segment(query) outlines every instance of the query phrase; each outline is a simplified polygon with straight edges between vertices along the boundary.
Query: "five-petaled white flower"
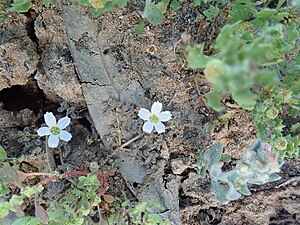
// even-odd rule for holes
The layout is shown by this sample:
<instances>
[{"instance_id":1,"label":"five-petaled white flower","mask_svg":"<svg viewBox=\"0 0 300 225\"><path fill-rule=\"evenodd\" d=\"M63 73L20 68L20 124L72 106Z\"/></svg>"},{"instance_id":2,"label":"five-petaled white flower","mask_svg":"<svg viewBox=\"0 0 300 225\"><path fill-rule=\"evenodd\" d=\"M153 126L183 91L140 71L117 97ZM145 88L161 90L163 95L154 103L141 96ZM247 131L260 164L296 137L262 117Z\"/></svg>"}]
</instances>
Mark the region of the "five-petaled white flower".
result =
<instances>
[{"instance_id":1,"label":"five-petaled white flower","mask_svg":"<svg viewBox=\"0 0 300 225\"><path fill-rule=\"evenodd\" d=\"M52 112L46 112L44 115L44 119L47 126L48 127L42 127L37 130L38 135L41 136L48 136L49 134L48 142L48 146L52 148L56 148L57 147L59 143L59 139L60 139L67 142L71 140L72 136L68 131L62 130L64 129L70 124L70 120L67 116L62 118L57 122L55 117Z\"/></svg>"},{"instance_id":2,"label":"five-petaled white flower","mask_svg":"<svg viewBox=\"0 0 300 225\"><path fill-rule=\"evenodd\" d=\"M165 132L165 125L161 122L165 122L171 119L172 116L170 112L169 111L165 111L161 112L162 108L162 104L158 102L154 102L151 108L151 113L148 109L142 108L140 109L138 115L142 119L147 121L143 126L143 131L147 133L151 133L154 126L158 134Z\"/></svg>"}]
</instances>

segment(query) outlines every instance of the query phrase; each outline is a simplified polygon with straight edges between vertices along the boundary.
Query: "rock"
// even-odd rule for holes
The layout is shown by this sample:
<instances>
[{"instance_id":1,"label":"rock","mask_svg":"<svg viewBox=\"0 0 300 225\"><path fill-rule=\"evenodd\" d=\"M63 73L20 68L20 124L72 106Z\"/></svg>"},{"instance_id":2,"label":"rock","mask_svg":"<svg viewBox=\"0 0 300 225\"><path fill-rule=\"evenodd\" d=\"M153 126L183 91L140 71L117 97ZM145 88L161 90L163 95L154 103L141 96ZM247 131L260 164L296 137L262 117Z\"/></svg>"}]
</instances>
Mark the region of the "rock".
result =
<instances>
[{"instance_id":1,"label":"rock","mask_svg":"<svg viewBox=\"0 0 300 225\"><path fill-rule=\"evenodd\" d=\"M71 53L75 62L83 93L85 100L95 127L104 143L108 149L114 144L109 141L109 137L116 119L115 113L112 112L112 104L116 103L120 105L125 109L131 109L137 104L145 101L144 90L137 81L130 79L129 74L123 74L118 71L115 65L115 60L111 55L103 53L105 48L107 48L111 33L99 29L99 21L90 19L78 6L67 4L62 4L63 16L70 44ZM128 136L128 134L123 135Z\"/></svg>"},{"instance_id":2,"label":"rock","mask_svg":"<svg viewBox=\"0 0 300 225\"><path fill-rule=\"evenodd\" d=\"M68 44L68 39L65 31L62 17L55 12L50 10L46 10L37 17L34 25L35 33L38 39L40 55L41 57L37 73L35 77L39 86L50 100L57 102L61 102L62 100L84 107L85 103L83 96L81 86L77 78L77 75L74 67L72 55L71 55Z\"/></svg>"},{"instance_id":3,"label":"rock","mask_svg":"<svg viewBox=\"0 0 300 225\"><path fill-rule=\"evenodd\" d=\"M76 65L87 106L96 129L107 149L110 149L114 143L109 134L114 131L116 116L113 110L113 103L121 105L122 110L127 112L135 108L137 105L147 101L144 95L144 90L140 83L130 78L130 74L125 72L123 73L116 68L114 58L109 54L104 54L104 50L108 47L108 42L113 34L101 28L98 20L92 20L77 6L69 4L63 1L63 15L70 44L71 51ZM119 155L120 162L120 171L129 189L138 196L139 200L144 201L152 199L161 204L166 210L163 216L167 217L171 220L172 224L181 225L179 209L178 186L175 180L171 179L166 183L163 179L163 172L154 175L156 179L150 179L148 184L147 168L140 162L136 159L135 155L127 155ZM126 114L123 119L132 120L130 112ZM124 137L132 135L130 128L127 132L123 132ZM158 171L163 171L164 166L160 166ZM148 187L144 188L145 184Z\"/></svg>"},{"instance_id":4,"label":"rock","mask_svg":"<svg viewBox=\"0 0 300 225\"><path fill-rule=\"evenodd\" d=\"M175 159L171 161L171 165L172 171L173 173L178 175L183 173L188 167L189 169L189 166L184 163L181 159Z\"/></svg>"},{"instance_id":5,"label":"rock","mask_svg":"<svg viewBox=\"0 0 300 225\"><path fill-rule=\"evenodd\" d=\"M36 45L29 37L26 30L26 24L28 21L27 17L21 14L12 14L7 17L0 32L0 90L10 87L14 85L25 85L28 81L29 78L36 70L38 62L38 58L37 49Z\"/></svg>"},{"instance_id":6,"label":"rock","mask_svg":"<svg viewBox=\"0 0 300 225\"><path fill-rule=\"evenodd\" d=\"M28 109L24 109L19 111L15 113L11 111L3 110L5 109L0 108L0 128L2 129L6 128L19 127L24 127L30 125L34 123L36 119L34 112Z\"/></svg>"}]
</instances>

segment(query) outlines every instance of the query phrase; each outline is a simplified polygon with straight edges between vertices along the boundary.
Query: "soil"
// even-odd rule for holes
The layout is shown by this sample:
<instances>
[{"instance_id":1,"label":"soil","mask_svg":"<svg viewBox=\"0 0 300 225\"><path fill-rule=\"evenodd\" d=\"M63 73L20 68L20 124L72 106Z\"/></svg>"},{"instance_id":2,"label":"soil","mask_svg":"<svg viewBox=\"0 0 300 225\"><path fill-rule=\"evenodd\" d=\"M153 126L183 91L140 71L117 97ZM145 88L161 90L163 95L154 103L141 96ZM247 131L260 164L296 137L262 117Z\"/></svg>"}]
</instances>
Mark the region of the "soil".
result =
<instances>
[{"instance_id":1,"label":"soil","mask_svg":"<svg viewBox=\"0 0 300 225\"><path fill-rule=\"evenodd\" d=\"M300 159L287 160L282 168L281 180L260 186L251 186L252 195L225 205L220 205L210 191L209 179L199 177L194 167L198 150L205 149L212 144L219 141L223 144L225 153L232 157L232 166L242 153L253 144L256 138L256 132L250 113L237 107L229 97L223 100L230 115L225 123L216 123L218 115L206 106L204 95L211 89L199 70L190 70L187 66L185 49L190 44L204 44L204 50L208 55L214 52L212 44L226 19L219 17L212 22L208 22L203 15L203 8L190 8L186 2L178 12L168 12L163 23L155 27L147 24L142 35L137 36L133 30L139 22L139 11L144 8L143 1L134 0L129 2L128 7L92 19L89 9L66 0L57 2L46 8L35 2L29 13L21 14L13 13L8 15L1 28L0 39L0 144L7 150L9 157L26 156L26 162L31 171L47 171L45 151L45 139L38 137L36 131L43 122L43 114L50 111L61 117L68 115L73 119L70 128L73 138L68 144L61 143L54 153L57 170L85 170L90 162L97 162L103 171L111 169L115 172L109 179L109 194L122 198L124 190L132 201L140 200L155 199L167 209L162 215L170 218L173 224L195 225L212 224L272 224L293 225L300 224L300 192L299 183ZM143 135L141 129L143 122L137 115L139 108L150 108L154 101L162 102L164 109L172 112L173 118L167 124L166 132L159 135L155 133ZM46 198L50 199L63 191L60 183L54 187L48 187ZM137 136L139 137L120 151L118 147Z\"/></svg>"}]
</instances>

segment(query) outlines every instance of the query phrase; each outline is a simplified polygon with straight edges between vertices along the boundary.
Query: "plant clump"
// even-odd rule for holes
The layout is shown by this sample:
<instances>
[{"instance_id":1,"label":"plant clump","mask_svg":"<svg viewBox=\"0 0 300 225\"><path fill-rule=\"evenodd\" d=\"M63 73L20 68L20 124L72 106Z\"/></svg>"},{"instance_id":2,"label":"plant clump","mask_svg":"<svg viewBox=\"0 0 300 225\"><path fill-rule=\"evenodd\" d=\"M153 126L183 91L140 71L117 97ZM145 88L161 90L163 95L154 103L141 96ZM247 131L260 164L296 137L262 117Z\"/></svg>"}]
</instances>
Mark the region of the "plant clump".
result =
<instances>
[{"instance_id":1,"label":"plant clump","mask_svg":"<svg viewBox=\"0 0 300 225\"><path fill-rule=\"evenodd\" d=\"M244 152L234 168L228 171L222 171L222 167L224 163L225 158L222 154L222 145L219 143L213 145L208 150L199 152L197 164L200 176L205 176L207 170L211 183L211 191L215 194L218 201L223 204L238 199L243 195L249 196L251 193L247 184L262 185L266 183L279 180L281 177L275 173L280 172L280 168L283 164L282 160L276 152L272 151L270 145L259 140L253 145L253 146Z\"/></svg>"}]
</instances>

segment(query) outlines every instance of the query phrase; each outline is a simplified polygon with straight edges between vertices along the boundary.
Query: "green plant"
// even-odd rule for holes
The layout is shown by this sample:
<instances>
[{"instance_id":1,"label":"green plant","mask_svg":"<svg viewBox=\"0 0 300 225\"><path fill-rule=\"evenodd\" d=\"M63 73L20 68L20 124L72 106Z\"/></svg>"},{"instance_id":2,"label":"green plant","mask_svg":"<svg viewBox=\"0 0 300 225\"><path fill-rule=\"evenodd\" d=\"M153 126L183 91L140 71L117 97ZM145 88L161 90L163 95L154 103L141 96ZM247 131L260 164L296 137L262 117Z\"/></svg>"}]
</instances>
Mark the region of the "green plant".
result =
<instances>
[{"instance_id":1,"label":"green plant","mask_svg":"<svg viewBox=\"0 0 300 225\"><path fill-rule=\"evenodd\" d=\"M30 0L14 0L12 4L11 3L11 7L10 10L16 12L20 13L27 12L28 12L28 11L32 6L32 4ZM44 4L47 8L51 3L53 3L54 0L42 0L43 6Z\"/></svg>"},{"instance_id":2,"label":"green plant","mask_svg":"<svg viewBox=\"0 0 300 225\"><path fill-rule=\"evenodd\" d=\"M21 217L15 221L14 224L49 224L53 225L58 224L84 224L87 220L87 215L93 211L93 206L100 210L104 204L106 199L113 199L113 197L105 193L109 187L104 176L98 172L99 167L94 163L89 164L91 172L85 171L69 171L62 174L55 174L35 172L24 173L19 169L20 163L15 159L13 165L8 160L5 150L0 146L0 161L1 165L0 174L0 193L7 201L0 201L0 220L1 220L8 215L9 211L15 212L18 217ZM42 207L39 202L42 198L43 192L47 184L59 179L68 179L70 183L70 187L63 196L57 199L52 199L49 203ZM30 177L40 177L44 176L49 176L33 185L26 184L27 179ZM30 208L30 202L34 202L35 217L30 216L25 213L23 209ZM14 194L11 193L10 188L11 186L15 189Z\"/></svg>"},{"instance_id":3,"label":"green plant","mask_svg":"<svg viewBox=\"0 0 300 225\"><path fill-rule=\"evenodd\" d=\"M297 95L293 95L292 89L287 88L283 88L277 87L264 92L260 98L261 100L256 106L253 112L253 116L258 132L259 137L264 141L270 143L273 149L277 150L278 154L282 157L286 157L290 158L299 157L300 135L300 125L299 121L300 107L300 100ZM298 83L299 83L299 78L297 79Z\"/></svg>"},{"instance_id":4,"label":"green plant","mask_svg":"<svg viewBox=\"0 0 300 225\"><path fill-rule=\"evenodd\" d=\"M124 8L127 4L127 0L77 0L79 4L92 7L92 12L93 16L99 16L105 13L113 11L116 8Z\"/></svg>"},{"instance_id":5,"label":"green plant","mask_svg":"<svg viewBox=\"0 0 300 225\"><path fill-rule=\"evenodd\" d=\"M298 37L297 27L292 27L287 29L281 24L263 26L258 31L254 31L257 27L251 28L252 24L238 22L231 25L226 25L217 38L215 46L220 52L213 56L207 56L203 54L201 46L188 48L188 60L190 67L195 69L204 67L204 74L207 79L212 85L212 91L206 96L208 105L217 111L221 111L225 108L220 103L223 94L229 91L232 95L233 99L242 107L249 110L253 110L255 106L257 98L257 94L250 90L259 84L266 85L274 85L279 81L275 70L270 65L275 65L284 60L284 55L290 52L296 45L296 38L291 40L290 32L294 33L294 37Z\"/></svg>"},{"instance_id":6,"label":"green plant","mask_svg":"<svg viewBox=\"0 0 300 225\"><path fill-rule=\"evenodd\" d=\"M157 25L163 21L164 19L164 14L166 13L168 5L169 5L170 1L171 0L163 0L157 3L152 2L152 0L145 0L145 6L144 10L142 14L142 17L147 19L152 25Z\"/></svg>"},{"instance_id":7,"label":"green plant","mask_svg":"<svg viewBox=\"0 0 300 225\"><path fill-rule=\"evenodd\" d=\"M211 21L213 19L220 13L220 10L218 6L210 5L208 9L203 12L204 15L206 16L207 20Z\"/></svg>"},{"instance_id":8,"label":"green plant","mask_svg":"<svg viewBox=\"0 0 300 225\"><path fill-rule=\"evenodd\" d=\"M188 47L188 63L192 69L204 68L203 72L206 78L211 84L211 90L206 96L208 105L216 111L221 111L225 109L221 102L224 95L229 92L234 100L244 109L253 110L253 117L258 130L259 138L266 142L271 144L273 149L278 151L281 157L299 157L299 133L298 129L300 82L299 75L299 64L300 60L299 53L299 11L291 7L280 8L286 1L279 1L276 8L257 7L251 0L235 0L229 4L230 8L229 20L232 24L225 25L218 36L214 46L218 51L215 55L209 56L203 54L203 45ZM290 99L282 98L283 93L289 93Z\"/></svg>"},{"instance_id":9,"label":"green plant","mask_svg":"<svg viewBox=\"0 0 300 225\"><path fill-rule=\"evenodd\" d=\"M0 197L4 197L5 200L0 200L0 222L8 215L10 211L15 213L17 217L13 225L41 224L58 225L58 224L69 225L76 225L87 224L89 215L98 214L99 223L120 224L141 224L150 225L154 224L169 225L170 223L168 219L162 218L155 212L158 210L163 210L161 206L151 201L147 202L131 203L128 199L118 206L114 197L106 193L109 187L105 177L110 175L110 171L106 174L99 172L99 167L97 163L90 163L90 172L86 171L68 171L62 174L57 174L34 172L25 173L20 170L20 164L17 159L8 161L7 155L4 149L0 145L0 162L1 166L0 173ZM43 201L43 195L47 185L57 180L63 180L69 183L69 187L65 191L59 198L53 198L42 207L40 203ZM37 178L44 176L49 176L39 181L35 185L30 185L25 182L30 178ZM27 210L31 208L31 201L34 205L34 216L30 216L31 212ZM12 187L15 193L10 192ZM114 207L114 212L109 209ZM106 211L105 215L101 212Z\"/></svg>"},{"instance_id":10,"label":"green plant","mask_svg":"<svg viewBox=\"0 0 300 225\"><path fill-rule=\"evenodd\" d=\"M1 24L5 19L6 9L6 8L4 4L5 3L0 3L0 26Z\"/></svg>"},{"instance_id":11,"label":"green plant","mask_svg":"<svg viewBox=\"0 0 300 225\"><path fill-rule=\"evenodd\" d=\"M197 162L199 173L202 177L206 175L207 170L211 181L211 189L220 203L226 203L240 198L242 194L247 196L251 194L249 189L247 183L259 185L278 180L281 178L275 173L279 172L283 162L277 154L272 150L270 145L259 140L252 146L252 147L244 152L234 168L228 171L222 171L223 161L228 161L228 159L224 160L224 155L222 158L222 145L219 143L215 144L205 151L200 151L197 158Z\"/></svg>"},{"instance_id":12,"label":"green plant","mask_svg":"<svg viewBox=\"0 0 300 225\"><path fill-rule=\"evenodd\" d=\"M14 0L12 4L10 5L13 6L9 9L12 11L19 12L17 13L27 12L32 6L32 5L31 1L27 0Z\"/></svg>"},{"instance_id":13,"label":"green plant","mask_svg":"<svg viewBox=\"0 0 300 225\"><path fill-rule=\"evenodd\" d=\"M223 4L229 1L227 0L193 0L193 1L190 5L191 7L195 7L200 6L203 4L205 4L210 3L210 4L214 3L218 3Z\"/></svg>"},{"instance_id":14,"label":"green plant","mask_svg":"<svg viewBox=\"0 0 300 225\"><path fill-rule=\"evenodd\" d=\"M114 225L112 224L124 225L131 224L156 225L169 225L171 224L169 220L167 218L163 218L156 213L157 210L163 210L162 206L152 201L146 201L138 203L133 203L128 200L124 200L126 201L123 201L118 212L111 215L109 219L109 224Z\"/></svg>"}]
</instances>

